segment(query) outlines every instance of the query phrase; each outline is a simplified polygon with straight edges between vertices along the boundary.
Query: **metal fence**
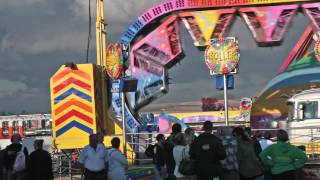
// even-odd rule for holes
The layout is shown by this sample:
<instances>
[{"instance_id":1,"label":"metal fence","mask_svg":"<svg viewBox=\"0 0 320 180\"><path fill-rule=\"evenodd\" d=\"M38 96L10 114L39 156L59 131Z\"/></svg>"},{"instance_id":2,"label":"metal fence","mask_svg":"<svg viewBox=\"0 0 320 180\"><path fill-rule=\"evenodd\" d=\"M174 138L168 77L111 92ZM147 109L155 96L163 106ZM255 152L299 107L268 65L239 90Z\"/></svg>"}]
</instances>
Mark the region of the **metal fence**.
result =
<instances>
[{"instance_id":1,"label":"metal fence","mask_svg":"<svg viewBox=\"0 0 320 180\"><path fill-rule=\"evenodd\" d=\"M128 133L127 136L127 142L131 147L132 154L135 154L135 157L128 157L127 156L128 160L132 160L134 161L136 165L151 165L152 161L152 159L146 156L144 153L146 149L149 145L157 143L156 142L156 137L157 133Z\"/></svg>"},{"instance_id":2,"label":"metal fence","mask_svg":"<svg viewBox=\"0 0 320 180\"><path fill-rule=\"evenodd\" d=\"M307 155L308 155L309 161L320 161L320 127L312 126L306 127L300 127L283 129L288 132L289 136L289 142L294 145L304 150ZM151 144L156 144L156 137L157 133L130 133L126 135L128 144L132 147L132 151L136 154L136 157L127 157L135 161L136 164L146 164L151 163L152 159L146 157L144 153L147 147ZM259 131L263 134L266 131L270 131L273 136L272 140L276 143L276 131L280 129L252 129L253 133ZM165 134L165 136L169 136L169 134Z\"/></svg>"}]
</instances>

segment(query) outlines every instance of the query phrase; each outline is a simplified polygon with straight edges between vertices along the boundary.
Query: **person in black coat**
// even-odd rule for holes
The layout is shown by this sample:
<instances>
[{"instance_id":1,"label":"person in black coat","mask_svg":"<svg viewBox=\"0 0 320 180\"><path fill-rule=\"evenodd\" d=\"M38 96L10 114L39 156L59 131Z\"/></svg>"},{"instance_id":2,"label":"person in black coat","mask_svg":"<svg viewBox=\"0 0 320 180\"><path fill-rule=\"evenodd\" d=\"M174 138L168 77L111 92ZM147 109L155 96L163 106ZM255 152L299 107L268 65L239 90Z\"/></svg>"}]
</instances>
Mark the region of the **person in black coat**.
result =
<instances>
[{"instance_id":1,"label":"person in black coat","mask_svg":"<svg viewBox=\"0 0 320 180\"><path fill-rule=\"evenodd\" d=\"M24 168L24 169L18 172L15 172L14 167L14 163L15 165L16 158L19 152L23 152L25 157L25 161L24 164L25 166L28 162L28 152L27 148L22 145L21 142L22 140L20 135L18 134L13 134L12 138L11 136L11 141L12 143L5 148L3 154L3 162L5 174L5 180L17 180L15 179L23 180L27 180L28 178L28 173L25 167Z\"/></svg>"},{"instance_id":2,"label":"person in black coat","mask_svg":"<svg viewBox=\"0 0 320 180\"><path fill-rule=\"evenodd\" d=\"M3 171L4 169L4 150L0 150L0 179L4 179Z\"/></svg>"},{"instance_id":3,"label":"person in black coat","mask_svg":"<svg viewBox=\"0 0 320 180\"><path fill-rule=\"evenodd\" d=\"M202 180L211 180L215 177L221 176L223 172L222 165L221 167L220 160L226 159L226 153L223 144L219 138L212 134L213 126L212 122L206 121L203 126L203 129L205 132L199 135L190 146L190 152L189 152L191 159L195 160L195 163L197 179Z\"/></svg>"},{"instance_id":4,"label":"person in black coat","mask_svg":"<svg viewBox=\"0 0 320 180\"><path fill-rule=\"evenodd\" d=\"M30 154L28 164L27 163L30 178L33 180L53 180L52 166L52 162L50 154L47 151L43 150L43 140L41 139L39 139L34 141L34 145L35 151L34 151Z\"/></svg>"},{"instance_id":5,"label":"person in black coat","mask_svg":"<svg viewBox=\"0 0 320 180\"><path fill-rule=\"evenodd\" d=\"M168 175L167 180L175 179L174 172L175 167L175 163L173 155L173 149L175 145L173 141L174 138L176 134L181 133L182 128L180 124L174 124L172 127L172 132L170 136L166 139L165 144L165 161L167 169Z\"/></svg>"},{"instance_id":6,"label":"person in black coat","mask_svg":"<svg viewBox=\"0 0 320 180\"><path fill-rule=\"evenodd\" d=\"M154 169L155 175L155 179L158 180L162 180L166 176L165 161L165 149L164 145L165 141L165 136L162 134L158 134L156 137L157 142L154 146L154 150L153 163L155 167L155 171Z\"/></svg>"},{"instance_id":7,"label":"person in black coat","mask_svg":"<svg viewBox=\"0 0 320 180\"><path fill-rule=\"evenodd\" d=\"M250 127L245 127L245 129L244 129L248 136L252 139L255 152L256 155L258 159L260 159L259 155L262 151L262 149L258 139L257 138L257 137L252 135L252 132Z\"/></svg>"}]
</instances>

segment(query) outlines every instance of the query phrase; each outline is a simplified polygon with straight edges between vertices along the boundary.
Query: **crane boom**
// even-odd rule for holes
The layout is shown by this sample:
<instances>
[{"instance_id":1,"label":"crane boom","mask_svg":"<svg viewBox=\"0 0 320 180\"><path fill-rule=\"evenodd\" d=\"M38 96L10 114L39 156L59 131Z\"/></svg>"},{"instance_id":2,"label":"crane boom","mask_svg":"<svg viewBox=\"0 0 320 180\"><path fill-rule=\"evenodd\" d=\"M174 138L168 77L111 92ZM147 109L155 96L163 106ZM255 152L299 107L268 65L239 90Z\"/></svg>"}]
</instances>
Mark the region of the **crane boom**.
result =
<instances>
[{"instance_id":1,"label":"crane boom","mask_svg":"<svg viewBox=\"0 0 320 180\"><path fill-rule=\"evenodd\" d=\"M104 66L103 62L105 62L102 60L106 59L106 30L104 20L104 0L96 0L96 42L97 60L97 65Z\"/></svg>"}]
</instances>

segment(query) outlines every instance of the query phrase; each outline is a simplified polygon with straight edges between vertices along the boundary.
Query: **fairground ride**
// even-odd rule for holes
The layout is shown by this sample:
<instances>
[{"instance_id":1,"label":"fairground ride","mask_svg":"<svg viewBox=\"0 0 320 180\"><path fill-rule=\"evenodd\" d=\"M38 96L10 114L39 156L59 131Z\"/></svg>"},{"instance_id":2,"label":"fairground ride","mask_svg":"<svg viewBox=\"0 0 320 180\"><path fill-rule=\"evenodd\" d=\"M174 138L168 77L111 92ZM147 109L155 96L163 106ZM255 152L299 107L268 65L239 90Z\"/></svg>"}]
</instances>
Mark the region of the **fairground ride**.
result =
<instances>
[{"instance_id":1,"label":"fairground ride","mask_svg":"<svg viewBox=\"0 0 320 180\"><path fill-rule=\"evenodd\" d=\"M81 148L88 144L88 135L95 133L102 133L109 136L105 136L105 143L110 145L110 138L111 138L122 133L120 126L111 117L108 111L110 103L110 88L108 84L110 79L107 74L105 65L106 65L107 54L106 49L106 25L104 22L104 0L96 0L96 55L97 57L96 64L81 64L67 63L60 68L50 79L51 95L52 119L53 119L52 130L53 142L56 148L63 150L70 149L76 149Z\"/></svg>"},{"instance_id":2,"label":"fairground ride","mask_svg":"<svg viewBox=\"0 0 320 180\"><path fill-rule=\"evenodd\" d=\"M258 45L262 47L280 45L286 31L297 12L304 13L310 20L314 32L320 31L320 3L310 0L166 0L146 11L131 24L121 37L121 43L123 48L129 55L127 64L130 71L127 75L139 80L136 93L126 93L125 120L127 127L126 131L137 133L141 124L140 117L135 114L143 107L169 91L168 70L183 58L183 50L181 44L178 23L182 22L189 32L196 47L206 47L211 38L226 36L229 28L236 16L242 16ZM106 61L106 33L103 15L103 0L97 0L97 32L96 37L97 47L97 64L72 64L64 65L51 77L51 99L53 126L53 136L59 149L68 149L81 148L88 143L88 134L104 131L106 135L121 134L121 123L117 116L121 118L121 98L119 93L109 91L119 86L119 81L113 81L106 75L104 70ZM115 115L109 113L114 111ZM285 65L284 69L289 65Z\"/></svg>"}]
</instances>

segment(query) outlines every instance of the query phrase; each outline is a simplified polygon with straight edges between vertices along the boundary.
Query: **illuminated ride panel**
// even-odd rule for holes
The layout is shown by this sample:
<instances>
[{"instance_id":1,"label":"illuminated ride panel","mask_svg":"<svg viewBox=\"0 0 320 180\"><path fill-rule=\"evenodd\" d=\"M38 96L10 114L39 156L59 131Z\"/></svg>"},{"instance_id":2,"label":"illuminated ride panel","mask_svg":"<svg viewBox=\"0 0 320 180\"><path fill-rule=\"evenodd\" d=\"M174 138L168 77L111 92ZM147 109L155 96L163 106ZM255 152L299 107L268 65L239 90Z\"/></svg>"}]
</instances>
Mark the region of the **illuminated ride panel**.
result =
<instances>
[{"instance_id":1,"label":"illuminated ride panel","mask_svg":"<svg viewBox=\"0 0 320 180\"><path fill-rule=\"evenodd\" d=\"M138 87L137 91L130 99L130 105L133 110L138 110L145 105L151 102L168 91L168 69L171 67L183 57L183 51L181 47L178 22L181 21L187 29L193 40L195 46L201 47L206 46L211 38L222 37L226 34L236 14L239 14L246 22L258 45L269 46L280 44L286 31L298 9L302 8L316 31L319 27L320 23L319 9L320 3L307 3L312 1L292 0L288 1L282 0L242 0L235 1L215 0L168 0L148 10L140 16L130 25L121 38L122 42L125 46L130 47L130 62L131 76L138 79ZM160 26L154 27L155 22L161 22ZM257 7L252 7L255 5L260 5Z\"/></svg>"}]
</instances>

